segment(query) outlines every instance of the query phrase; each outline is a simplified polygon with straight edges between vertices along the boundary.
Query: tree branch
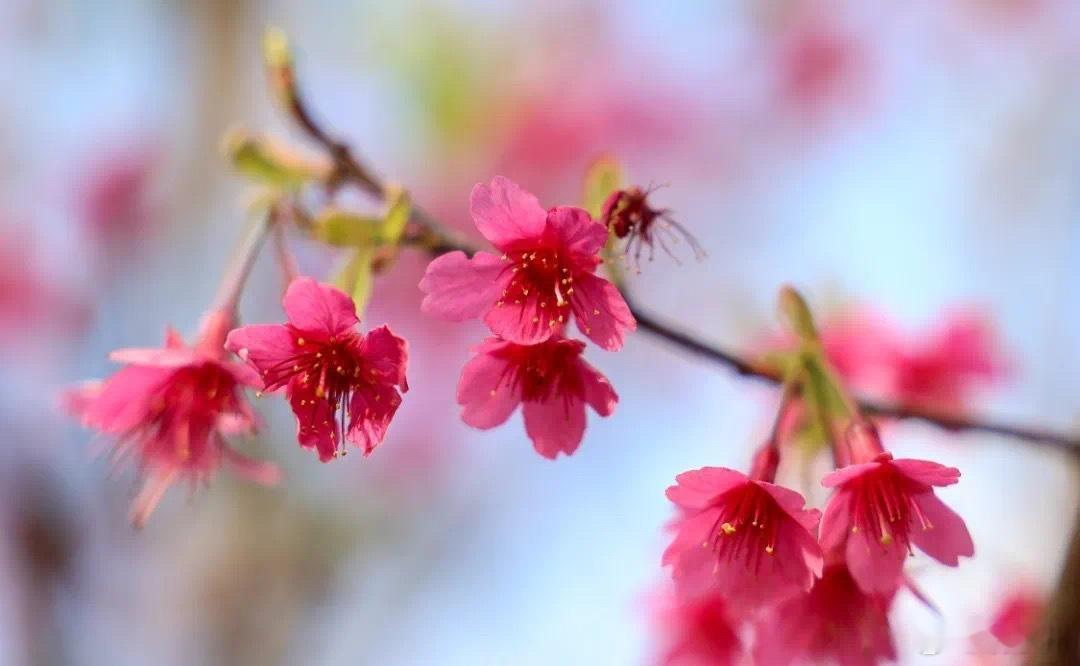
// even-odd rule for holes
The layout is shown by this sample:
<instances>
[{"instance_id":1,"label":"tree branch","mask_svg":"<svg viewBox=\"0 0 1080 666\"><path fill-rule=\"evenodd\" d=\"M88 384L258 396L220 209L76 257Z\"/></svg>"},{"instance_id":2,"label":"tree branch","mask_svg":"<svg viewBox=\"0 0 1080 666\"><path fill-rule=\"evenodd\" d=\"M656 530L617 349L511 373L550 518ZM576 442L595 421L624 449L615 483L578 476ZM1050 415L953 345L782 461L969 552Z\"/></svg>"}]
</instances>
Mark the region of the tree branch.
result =
<instances>
[{"instance_id":1,"label":"tree branch","mask_svg":"<svg viewBox=\"0 0 1080 666\"><path fill-rule=\"evenodd\" d=\"M856 404L866 415L879 417L922 421L953 432L966 431L990 433L1014 438L1035 445L1080 456L1080 436L1049 431L1027 426L1005 424L917 407L886 403L870 399L859 399ZM372 196L385 199L387 184L357 158L348 144L333 137L316 121L296 84L290 63L286 69L270 73L279 85L285 85L286 110L308 137L323 147L333 159L335 167L332 182L350 182ZM776 370L723 349L661 320L636 305L624 289L624 295L638 324L638 328L669 344L731 370L741 376L750 377L776 384L782 383L782 378ZM414 206L402 242L422 249L434 257L452 251L462 251L470 255L480 249L455 233L421 208Z\"/></svg>"}]
</instances>

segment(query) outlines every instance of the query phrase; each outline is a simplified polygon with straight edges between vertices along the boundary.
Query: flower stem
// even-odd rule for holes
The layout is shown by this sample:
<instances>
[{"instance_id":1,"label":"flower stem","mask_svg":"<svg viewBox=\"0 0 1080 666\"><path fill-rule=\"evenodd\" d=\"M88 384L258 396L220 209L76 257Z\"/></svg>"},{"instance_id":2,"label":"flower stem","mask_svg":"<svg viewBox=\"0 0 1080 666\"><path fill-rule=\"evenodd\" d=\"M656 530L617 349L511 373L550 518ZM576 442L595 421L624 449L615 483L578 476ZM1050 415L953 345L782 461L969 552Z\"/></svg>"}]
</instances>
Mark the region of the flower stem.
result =
<instances>
[{"instance_id":1,"label":"flower stem","mask_svg":"<svg viewBox=\"0 0 1080 666\"><path fill-rule=\"evenodd\" d=\"M248 277L268 232L275 222L272 210L253 219L240 243L235 249L218 291L212 310L234 315Z\"/></svg>"}]
</instances>

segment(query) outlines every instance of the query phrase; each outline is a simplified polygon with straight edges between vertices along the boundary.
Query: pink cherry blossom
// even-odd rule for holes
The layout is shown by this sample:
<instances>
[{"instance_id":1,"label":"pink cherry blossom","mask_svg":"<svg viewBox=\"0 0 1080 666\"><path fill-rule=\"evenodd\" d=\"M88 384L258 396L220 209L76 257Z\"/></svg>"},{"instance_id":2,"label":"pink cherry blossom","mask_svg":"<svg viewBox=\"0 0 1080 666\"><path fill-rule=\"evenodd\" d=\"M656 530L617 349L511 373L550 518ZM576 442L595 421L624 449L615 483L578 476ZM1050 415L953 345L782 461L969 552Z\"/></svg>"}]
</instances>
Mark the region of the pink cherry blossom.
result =
<instances>
[{"instance_id":1,"label":"pink cherry blossom","mask_svg":"<svg viewBox=\"0 0 1080 666\"><path fill-rule=\"evenodd\" d=\"M462 417L465 423L480 429L489 429L504 423L521 403L526 431L538 453L553 460L560 453L573 454L582 440L586 424L585 407L587 403L599 416L610 416L619 398L605 376L580 357L586 344L557 335L534 345L522 345L491 337L475 348L476 354L463 368L457 392L458 403L463 406Z\"/></svg>"},{"instance_id":2,"label":"pink cherry blossom","mask_svg":"<svg viewBox=\"0 0 1080 666\"><path fill-rule=\"evenodd\" d=\"M855 462L826 476L821 484L837 489L828 504L821 523L821 543L826 552L843 553L852 576L867 593L890 593L899 585L904 561L914 546L947 566L957 566L959 556L973 556L974 547L964 521L935 495L933 488L955 484L960 476L959 470L928 461L911 459L894 459L888 452L881 452L869 462L856 452Z\"/></svg>"},{"instance_id":3,"label":"pink cherry blossom","mask_svg":"<svg viewBox=\"0 0 1080 666\"><path fill-rule=\"evenodd\" d=\"M662 609L658 619L664 637L665 648L658 662L664 666L736 666L744 650L738 631L738 625L723 597L715 593L692 599L679 601L671 600L668 607Z\"/></svg>"},{"instance_id":4,"label":"pink cherry blossom","mask_svg":"<svg viewBox=\"0 0 1080 666\"><path fill-rule=\"evenodd\" d=\"M585 210L572 207L555 207L545 212L535 197L505 178L495 177L489 185L477 184L471 194L471 212L478 230L503 254L499 256L479 251L471 259L461 251L448 253L431 262L419 287L427 294L421 306L425 313L456 321L482 317L494 334L516 344L535 344L561 333L572 314L583 333L606 350L620 349L626 332L634 330L636 323L618 288L596 274L600 251L609 234L603 224L593 221Z\"/></svg>"},{"instance_id":5,"label":"pink cherry blossom","mask_svg":"<svg viewBox=\"0 0 1080 666\"><path fill-rule=\"evenodd\" d=\"M1028 639L1037 626L1045 606L1045 598L1033 588L1022 587L1015 590L1006 596L997 607L989 632L1003 644L1009 647L1016 647Z\"/></svg>"},{"instance_id":6,"label":"pink cherry blossom","mask_svg":"<svg viewBox=\"0 0 1080 666\"><path fill-rule=\"evenodd\" d=\"M116 350L109 357L127 365L105 381L87 383L65 394L65 406L87 426L117 439L115 455L118 460L134 456L139 469L149 477L132 507L132 521L138 526L143 525L169 486L181 478L194 484L206 481L223 462L255 481L272 485L280 474L275 466L250 460L228 447L224 435L252 433L255 427L254 416L242 393L243 386L257 386L259 378L244 365L226 360L222 343L231 318L219 313L211 313L198 345L186 346L177 333L169 330L164 348Z\"/></svg>"},{"instance_id":7,"label":"pink cherry blossom","mask_svg":"<svg viewBox=\"0 0 1080 666\"><path fill-rule=\"evenodd\" d=\"M843 666L876 666L884 661L893 661L897 657L888 617L892 595L867 594L859 587L843 562L827 564L821 577L808 594L795 596L768 611L756 625L756 638L754 650L755 663L772 666L805 665L827 663Z\"/></svg>"},{"instance_id":8,"label":"pink cherry blossom","mask_svg":"<svg viewBox=\"0 0 1080 666\"><path fill-rule=\"evenodd\" d=\"M283 299L283 306L288 319L286 324L255 325L239 328L229 333L225 346L239 355L257 371L264 390L270 392L284 388L298 422L298 439L301 446L315 449L323 462L344 454L346 441L361 447L365 456L370 454L382 441L408 387L406 379L407 343L384 326L371 330L365 336L354 329L359 322L352 299L342 291L302 276L291 283Z\"/></svg>"},{"instance_id":9,"label":"pink cherry blossom","mask_svg":"<svg viewBox=\"0 0 1080 666\"><path fill-rule=\"evenodd\" d=\"M673 524L675 538L663 554L663 564L672 566L674 577L682 594L692 596L704 590L714 590L734 604L756 606L809 590L822 568L822 554L814 535L820 516L816 509L805 509L803 496L793 491L766 481L756 480L732 469L717 467L705 467L677 475L677 485L667 488L667 497L679 507L681 514Z\"/></svg>"}]
</instances>

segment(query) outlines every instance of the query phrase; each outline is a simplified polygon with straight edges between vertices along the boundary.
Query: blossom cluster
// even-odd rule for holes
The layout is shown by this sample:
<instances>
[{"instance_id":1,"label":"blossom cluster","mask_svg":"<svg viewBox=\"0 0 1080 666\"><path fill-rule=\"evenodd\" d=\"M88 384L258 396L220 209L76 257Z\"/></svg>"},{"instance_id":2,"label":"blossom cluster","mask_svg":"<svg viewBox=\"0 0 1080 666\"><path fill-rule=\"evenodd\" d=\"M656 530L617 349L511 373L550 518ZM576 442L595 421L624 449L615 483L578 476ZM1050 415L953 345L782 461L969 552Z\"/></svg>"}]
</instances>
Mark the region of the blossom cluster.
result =
<instances>
[{"instance_id":1,"label":"blossom cluster","mask_svg":"<svg viewBox=\"0 0 1080 666\"><path fill-rule=\"evenodd\" d=\"M476 184L470 196L470 210L477 229L501 254L478 251L470 257L458 250L431 261L419 286L426 294L421 307L425 313L453 321L482 319L493 334L474 348L475 355L464 366L456 393L465 423L484 430L503 424L521 404L526 431L537 452L550 459L576 452L586 427L586 404L601 416L610 416L619 398L605 376L582 358L586 343L568 336L567 329L572 318L583 335L608 352L621 349L625 334L637 325L619 289L596 273L609 230L580 207L558 206L545 211L535 197L504 177L496 177L488 184Z\"/></svg>"},{"instance_id":2,"label":"blossom cluster","mask_svg":"<svg viewBox=\"0 0 1080 666\"><path fill-rule=\"evenodd\" d=\"M974 555L973 543L963 520L937 497L934 488L956 484L960 471L926 460L896 459L883 447L874 427L860 422L851 428L846 443L846 463L823 478L821 484L834 490L823 513L805 506L803 495L775 483L782 448L772 439L757 452L749 474L722 467L706 467L680 474L666 493L679 512L671 527L675 535L661 561L672 570L677 604L667 617L670 645L663 661L668 664L737 664L745 653L761 664L837 663L846 666L871 666L897 657L887 614L899 590L909 583L903 571L904 560L917 549L948 566L957 566L960 558Z\"/></svg>"},{"instance_id":3,"label":"blossom cluster","mask_svg":"<svg viewBox=\"0 0 1080 666\"><path fill-rule=\"evenodd\" d=\"M258 424L243 389L271 392L283 389L297 420L299 445L315 450L323 462L344 454L346 443L355 444L368 456L382 440L406 390L407 343L383 325L363 335L355 329L359 322L352 299L338 289L303 276L291 282L282 300L288 323L235 327L234 306L210 310L196 344L189 346L171 329L162 348L116 350L109 358L126 366L105 381L87 383L65 394L66 406L84 425L116 439L116 458L132 457L148 480L132 506L132 522L142 526L169 486L182 479L194 486L207 480L223 463L260 484L275 484L281 475L275 465L246 458L228 444L227 436L254 434ZM233 360L229 352L234 352L244 363Z\"/></svg>"}]
</instances>

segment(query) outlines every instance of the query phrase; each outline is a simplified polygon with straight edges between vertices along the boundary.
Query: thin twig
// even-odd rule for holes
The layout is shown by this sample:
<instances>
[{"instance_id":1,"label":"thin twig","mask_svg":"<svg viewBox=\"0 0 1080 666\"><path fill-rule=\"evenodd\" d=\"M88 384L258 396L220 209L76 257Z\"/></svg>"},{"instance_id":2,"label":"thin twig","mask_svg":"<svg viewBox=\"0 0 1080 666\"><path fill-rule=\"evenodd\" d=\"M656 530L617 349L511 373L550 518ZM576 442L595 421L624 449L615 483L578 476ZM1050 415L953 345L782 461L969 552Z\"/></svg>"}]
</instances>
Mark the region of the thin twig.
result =
<instances>
[{"instance_id":1,"label":"thin twig","mask_svg":"<svg viewBox=\"0 0 1080 666\"><path fill-rule=\"evenodd\" d=\"M998 434L1040 446L1080 455L1080 436L1050 431L1023 425L1010 425L918 407L887 403L869 399L858 399L856 404L865 414L878 417L922 421L953 432L966 431ZM777 370L706 342L688 332L667 323L635 305L628 294L624 293L639 329L665 342L729 369L742 376L754 378L775 384L781 384L783 379ZM289 111L296 122L312 140L324 147L334 161L336 177L354 184L373 196L384 199L387 189L386 184L357 158L348 144L332 137L315 121L290 72ZM462 251L470 255L479 249L462 238L422 209L414 206L402 242L422 249L434 257L452 251Z\"/></svg>"}]
</instances>

